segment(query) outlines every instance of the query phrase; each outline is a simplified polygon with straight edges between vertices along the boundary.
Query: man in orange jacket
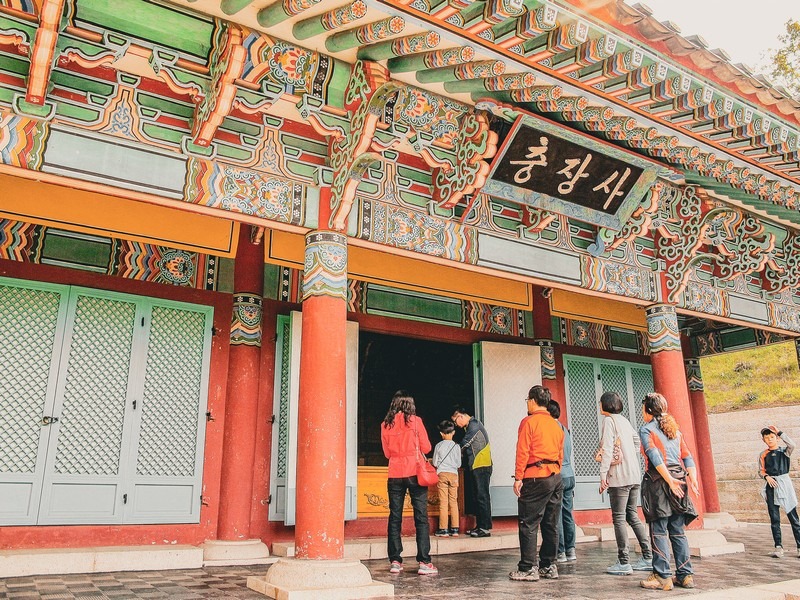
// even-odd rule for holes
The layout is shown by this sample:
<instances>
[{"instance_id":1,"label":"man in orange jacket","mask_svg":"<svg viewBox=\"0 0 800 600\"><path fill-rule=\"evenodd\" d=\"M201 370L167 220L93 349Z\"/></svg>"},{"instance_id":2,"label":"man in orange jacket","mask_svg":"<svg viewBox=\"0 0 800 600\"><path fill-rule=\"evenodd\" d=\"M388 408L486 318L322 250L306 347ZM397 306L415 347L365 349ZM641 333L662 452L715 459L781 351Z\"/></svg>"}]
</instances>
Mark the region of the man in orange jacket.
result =
<instances>
[{"instance_id":1,"label":"man in orange jacket","mask_svg":"<svg viewBox=\"0 0 800 600\"><path fill-rule=\"evenodd\" d=\"M528 415L519 425L513 490L518 497L519 532L521 557L517 569L509 574L510 579L517 581L536 581L540 578L558 579L556 561L558 542L558 527L563 491L563 485L560 473L563 460L563 431L546 409L551 398L550 391L539 384L531 388L526 399ZM537 561L537 535L540 525L542 532L542 547Z\"/></svg>"}]
</instances>

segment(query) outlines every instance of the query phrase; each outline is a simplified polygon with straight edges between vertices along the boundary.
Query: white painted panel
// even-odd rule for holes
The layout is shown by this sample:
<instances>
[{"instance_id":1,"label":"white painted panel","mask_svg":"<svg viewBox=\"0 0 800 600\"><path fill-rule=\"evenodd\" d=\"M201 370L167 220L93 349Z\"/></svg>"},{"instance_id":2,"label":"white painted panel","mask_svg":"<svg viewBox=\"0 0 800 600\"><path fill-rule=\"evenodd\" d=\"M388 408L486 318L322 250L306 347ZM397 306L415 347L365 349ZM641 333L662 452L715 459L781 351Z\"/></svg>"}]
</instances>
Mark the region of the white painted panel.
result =
<instances>
[{"instance_id":1,"label":"white painted panel","mask_svg":"<svg viewBox=\"0 0 800 600\"><path fill-rule=\"evenodd\" d=\"M6 479L0 486L0 523L5 525L13 523L18 524L26 523L31 515L31 502L34 491L33 483L27 482L12 483Z\"/></svg>"},{"instance_id":2,"label":"white painted panel","mask_svg":"<svg viewBox=\"0 0 800 600\"><path fill-rule=\"evenodd\" d=\"M195 504L200 503L194 492L195 486L190 484L186 485L178 485L144 484L140 483L136 486L133 498L127 500L139 522L157 523L172 522L184 522L186 515L190 515L194 512Z\"/></svg>"},{"instance_id":3,"label":"white painted panel","mask_svg":"<svg viewBox=\"0 0 800 600\"><path fill-rule=\"evenodd\" d=\"M107 140L99 136L56 127L52 127L45 154L43 172L60 174L145 192L150 192L169 197L181 198L186 170L186 158L172 153L164 154L135 147L118 138Z\"/></svg>"},{"instance_id":4,"label":"white painted panel","mask_svg":"<svg viewBox=\"0 0 800 600\"><path fill-rule=\"evenodd\" d=\"M477 408L478 417L487 429L491 446L493 470L490 488L493 516L517 515L517 498L513 493L513 478L515 462L517 434L520 422L527 416L527 405L525 401L530 387L542 383L540 348L536 346L487 342L480 342L479 374L481 381L482 397L478 399L479 412Z\"/></svg>"},{"instance_id":5,"label":"white painted panel","mask_svg":"<svg viewBox=\"0 0 800 600\"><path fill-rule=\"evenodd\" d=\"M756 323L769 324L769 319L768 308L766 303L761 301L741 296L734 293L729 293L730 317L743 319L749 322Z\"/></svg>"},{"instance_id":6,"label":"white painted panel","mask_svg":"<svg viewBox=\"0 0 800 600\"><path fill-rule=\"evenodd\" d=\"M576 255L568 254L512 240L479 233L478 238L479 257L478 265L494 268L502 271L519 273L548 280L581 284L580 258Z\"/></svg>"},{"instance_id":7,"label":"white painted panel","mask_svg":"<svg viewBox=\"0 0 800 600\"><path fill-rule=\"evenodd\" d=\"M285 525L294 525L296 516L296 470L297 466L299 381L302 331L302 313L294 311L290 316L290 326L291 344L290 357L288 406L289 424L289 431L286 443L288 444L286 452L286 496Z\"/></svg>"},{"instance_id":8,"label":"white painted panel","mask_svg":"<svg viewBox=\"0 0 800 600\"><path fill-rule=\"evenodd\" d=\"M105 484L90 481L87 477L86 481L77 481L73 483L54 483L49 489L50 507L46 516L46 521L50 523L65 522L104 523L118 522L120 512L116 502L118 487L116 481ZM40 521L45 520L44 516Z\"/></svg>"},{"instance_id":9,"label":"white painted panel","mask_svg":"<svg viewBox=\"0 0 800 600\"><path fill-rule=\"evenodd\" d=\"M358 375L359 345L359 330L358 323L348 321L346 325L346 477L345 520L355 520L357 516L357 505L358 431Z\"/></svg>"}]
</instances>

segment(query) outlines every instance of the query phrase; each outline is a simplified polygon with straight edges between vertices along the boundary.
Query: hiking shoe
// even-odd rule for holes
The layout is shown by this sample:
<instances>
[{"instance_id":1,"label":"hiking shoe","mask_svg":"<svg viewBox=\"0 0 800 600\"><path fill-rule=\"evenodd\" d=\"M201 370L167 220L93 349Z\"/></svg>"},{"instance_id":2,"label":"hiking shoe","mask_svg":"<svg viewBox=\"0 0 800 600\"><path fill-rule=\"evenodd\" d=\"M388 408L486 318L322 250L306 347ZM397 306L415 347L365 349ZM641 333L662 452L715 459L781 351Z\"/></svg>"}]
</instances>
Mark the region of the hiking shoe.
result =
<instances>
[{"instance_id":1,"label":"hiking shoe","mask_svg":"<svg viewBox=\"0 0 800 600\"><path fill-rule=\"evenodd\" d=\"M459 527L449 528L449 533L451 537L458 537L459 535Z\"/></svg>"},{"instance_id":2,"label":"hiking shoe","mask_svg":"<svg viewBox=\"0 0 800 600\"><path fill-rule=\"evenodd\" d=\"M509 573L509 578L514 581L538 581L540 577L538 570L535 566L529 570L526 571L516 570Z\"/></svg>"},{"instance_id":3,"label":"hiking shoe","mask_svg":"<svg viewBox=\"0 0 800 600\"><path fill-rule=\"evenodd\" d=\"M771 557L776 558L782 558L784 555L784 549L780 546L776 546L772 554L771 553Z\"/></svg>"},{"instance_id":4,"label":"hiking shoe","mask_svg":"<svg viewBox=\"0 0 800 600\"><path fill-rule=\"evenodd\" d=\"M629 564L623 564L618 562L606 569L606 573L614 575L631 575L633 572L633 567Z\"/></svg>"},{"instance_id":5,"label":"hiking shoe","mask_svg":"<svg viewBox=\"0 0 800 600\"><path fill-rule=\"evenodd\" d=\"M648 559L641 557L630 565L633 570L638 571L652 571L652 559Z\"/></svg>"},{"instance_id":6,"label":"hiking shoe","mask_svg":"<svg viewBox=\"0 0 800 600\"><path fill-rule=\"evenodd\" d=\"M651 574L647 579L640 581L640 587L644 588L644 589L668 591L673 589L673 582L671 578L663 578L652 572Z\"/></svg>"},{"instance_id":7,"label":"hiking shoe","mask_svg":"<svg viewBox=\"0 0 800 600\"><path fill-rule=\"evenodd\" d=\"M401 562L397 561L391 561L390 566L389 572L392 574L399 574L402 570L403 572L403 566Z\"/></svg>"},{"instance_id":8,"label":"hiking shoe","mask_svg":"<svg viewBox=\"0 0 800 600\"><path fill-rule=\"evenodd\" d=\"M566 563L567 561L566 553L565 552L561 552L557 554L556 562L559 563Z\"/></svg>"},{"instance_id":9,"label":"hiking shoe","mask_svg":"<svg viewBox=\"0 0 800 600\"><path fill-rule=\"evenodd\" d=\"M469 532L469 535L472 537L482 538L483 537L487 537L492 536L490 532L484 529L478 528L476 528Z\"/></svg>"},{"instance_id":10,"label":"hiking shoe","mask_svg":"<svg viewBox=\"0 0 800 600\"><path fill-rule=\"evenodd\" d=\"M672 580L673 584L679 587L689 589L696 588L693 580L693 576L690 574L680 578L677 576L673 576Z\"/></svg>"},{"instance_id":11,"label":"hiking shoe","mask_svg":"<svg viewBox=\"0 0 800 600\"><path fill-rule=\"evenodd\" d=\"M420 562L419 567L417 573L420 575L434 575L438 574L438 569L431 563L426 563Z\"/></svg>"},{"instance_id":12,"label":"hiking shoe","mask_svg":"<svg viewBox=\"0 0 800 600\"><path fill-rule=\"evenodd\" d=\"M539 568L539 577L546 579L558 579L559 576L556 564L553 563L548 566Z\"/></svg>"},{"instance_id":13,"label":"hiking shoe","mask_svg":"<svg viewBox=\"0 0 800 600\"><path fill-rule=\"evenodd\" d=\"M566 558L568 562L573 562L577 560L576 552L575 548L571 548L566 550Z\"/></svg>"},{"instance_id":14,"label":"hiking shoe","mask_svg":"<svg viewBox=\"0 0 800 600\"><path fill-rule=\"evenodd\" d=\"M449 530L445 529L437 529L434 534L435 536L440 537L448 537L450 534Z\"/></svg>"}]
</instances>

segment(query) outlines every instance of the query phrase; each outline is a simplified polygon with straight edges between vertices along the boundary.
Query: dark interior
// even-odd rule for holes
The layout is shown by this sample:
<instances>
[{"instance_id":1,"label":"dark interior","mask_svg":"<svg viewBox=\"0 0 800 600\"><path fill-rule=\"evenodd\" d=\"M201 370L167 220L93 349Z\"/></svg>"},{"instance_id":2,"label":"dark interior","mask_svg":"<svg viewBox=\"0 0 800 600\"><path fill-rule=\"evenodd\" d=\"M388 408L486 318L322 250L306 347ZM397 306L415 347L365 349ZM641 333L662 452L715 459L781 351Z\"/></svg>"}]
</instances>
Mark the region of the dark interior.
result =
<instances>
[{"instance_id":1,"label":"dark interior","mask_svg":"<svg viewBox=\"0 0 800 600\"><path fill-rule=\"evenodd\" d=\"M359 466L385 466L389 463L382 453L380 438L380 425L387 412L391 398L398 389L406 389L415 399L417 414L424 421L432 446L441 440L436 424L451 417L454 404L463 405L470 414L474 414L474 399L472 353L472 345L461 345L364 332L360 332L359 339L358 425ZM457 428L456 439L463 435L463 431Z\"/></svg>"}]
</instances>

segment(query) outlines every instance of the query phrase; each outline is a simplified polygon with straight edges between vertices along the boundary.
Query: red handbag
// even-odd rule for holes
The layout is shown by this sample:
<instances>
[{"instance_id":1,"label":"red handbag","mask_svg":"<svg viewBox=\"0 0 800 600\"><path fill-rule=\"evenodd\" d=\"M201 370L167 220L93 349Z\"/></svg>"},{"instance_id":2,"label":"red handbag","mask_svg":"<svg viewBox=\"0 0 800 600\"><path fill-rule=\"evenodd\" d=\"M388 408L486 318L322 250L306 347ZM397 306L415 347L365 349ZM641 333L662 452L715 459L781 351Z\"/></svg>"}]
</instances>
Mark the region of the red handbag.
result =
<instances>
[{"instance_id":1,"label":"red handbag","mask_svg":"<svg viewBox=\"0 0 800 600\"><path fill-rule=\"evenodd\" d=\"M416 455L416 474L419 485L425 487L436 485L438 482L438 475L435 469L428 461L425 456L421 451L419 444L419 434L415 427L417 452Z\"/></svg>"}]
</instances>

